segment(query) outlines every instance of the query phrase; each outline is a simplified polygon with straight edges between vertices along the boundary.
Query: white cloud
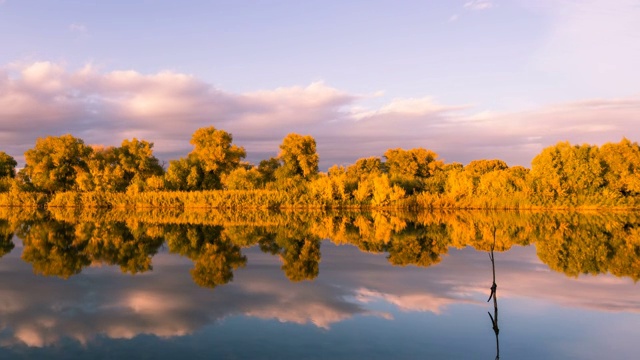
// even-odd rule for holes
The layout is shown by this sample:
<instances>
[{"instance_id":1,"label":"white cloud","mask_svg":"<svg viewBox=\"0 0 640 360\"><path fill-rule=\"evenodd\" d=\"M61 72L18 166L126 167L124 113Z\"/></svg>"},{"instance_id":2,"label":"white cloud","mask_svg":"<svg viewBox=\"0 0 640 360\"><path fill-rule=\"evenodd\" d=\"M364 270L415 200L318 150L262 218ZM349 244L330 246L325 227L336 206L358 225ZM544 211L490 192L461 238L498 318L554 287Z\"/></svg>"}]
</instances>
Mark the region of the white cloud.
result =
<instances>
[{"instance_id":1,"label":"white cloud","mask_svg":"<svg viewBox=\"0 0 640 360\"><path fill-rule=\"evenodd\" d=\"M469 1L464 4L464 8L472 10L486 10L491 8L495 5L491 2L493 1L485 0L471 0L473 1Z\"/></svg>"},{"instance_id":2,"label":"white cloud","mask_svg":"<svg viewBox=\"0 0 640 360\"><path fill-rule=\"evenodd\" d=\"M156 154L165 160L174 159L190 151L189 139L196 129L212 125L232 133L237 144L247 147L249 160L256 161L276 154L282 138L289 132L310 134L316 138L323 169L337 163L350 163L361 157L382 155L386 149L398 147L424 147L434 150L447 161L467 162L479 158L501 158L511 164L529 165L530 160L545 146L564 140L580 143L600 143L619 140L624 136L633 140L640 139L637 115L640 111L640 97L586 100L549 106L526 112L499 113L463 104L445 105L431 97L393 99L375 109L362 106L367 97L342 91L322 82L244 93L233 93L219 89L191 75L167 71L151 74L142 74L133 70L104 72L91 65L72 71L59 64L48 62L0 66L0 140L4 150L21 161L21 154L33 145L37 137L70 133L92 144L117 145L125 138L138 137L155 143Z\"/></svg>"}]
</instances>

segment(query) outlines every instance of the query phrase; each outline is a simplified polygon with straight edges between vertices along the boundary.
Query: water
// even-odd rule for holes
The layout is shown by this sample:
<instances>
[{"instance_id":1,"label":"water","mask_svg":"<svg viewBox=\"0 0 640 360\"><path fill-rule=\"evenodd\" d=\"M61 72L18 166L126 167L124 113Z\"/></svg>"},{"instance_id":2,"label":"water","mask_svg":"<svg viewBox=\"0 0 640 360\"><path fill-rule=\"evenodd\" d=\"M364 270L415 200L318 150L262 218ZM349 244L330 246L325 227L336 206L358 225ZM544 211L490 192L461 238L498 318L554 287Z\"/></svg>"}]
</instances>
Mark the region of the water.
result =
<instances>
[{"instance_id":1,"label":"water","mask_svg":"<svg viewBox=\"0 0 640 360\"><path fill-rule=\"evenodd\" d=\"M0 358L77 359L147 358L298 359L494 359L498 354L501 359L636 359L640 322L640 294L636 282L640 275L640 217L634 214L609 213L589 214L547 213L338 213L169 213L75 213L60 211L40 213L4 209L0 214L0 284ZM495 268L496 297L489 301ZM497 333L493 330L497 306Z\"/></svg>"}]
</instances>

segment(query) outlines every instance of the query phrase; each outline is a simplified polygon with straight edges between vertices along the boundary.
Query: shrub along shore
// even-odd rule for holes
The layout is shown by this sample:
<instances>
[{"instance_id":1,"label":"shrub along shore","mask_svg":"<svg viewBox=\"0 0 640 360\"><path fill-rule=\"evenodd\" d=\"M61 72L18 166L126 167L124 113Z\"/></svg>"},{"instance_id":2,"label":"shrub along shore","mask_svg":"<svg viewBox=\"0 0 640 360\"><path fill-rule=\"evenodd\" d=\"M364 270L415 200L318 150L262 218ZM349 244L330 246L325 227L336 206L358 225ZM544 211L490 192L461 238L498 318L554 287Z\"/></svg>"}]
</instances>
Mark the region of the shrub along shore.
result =
<instances>
[{"instance_id":1,"label":"shrub along shore","mask_svg":"<svg viewBox=\"0 0 640 360\"><path fill-rule=\"evenodd\" d=\"M152 191L135 193L97 192L63 192L50 195L30 192L10 192L0 193L0 207L48 208L139 209L266 209L351 209L358 210L381 209L424 210L436 209L523 210L561 209L591 210L596 209L610 209L627 210L640 209L640 199L628 199L624 202L607 202L606 199L586 198L552 204L538 203L531 201L536 199L505 199L486 197L478 197L470 201L460 202L442 195L420 194L407 196L380 204L373 204L369 201L358 202L354 201L345 202L320 198L309 195L292 194L287 192L262 190L219 190L186 192L178 191Z\"/></svg>"},{"instance_id":2,"label":"shrub along shore","mask_svg":"<svg viewBox=\"0 0 640 360\"><path fill-rule=\"evenodd\" d=\"M374 208L419 209L640 209L640 145L627 139L602 145L572 145L565 141L546 148L532 160L531 169L520 166L509 167L504 161L497 159L473 160L469 164L445 163L435 152L423 148L387 150L382 157L360 158L352 165L331 167L326 173L319 171L315 140L309 135L288 134L282 141L279 154L256 165L244 161L246 154L244 148L234 144L231 134L213 127L198 129L190 140L195 149L184 158L170 161L166 170L153 154L153 143L138 139L124 140L120 147L89 146L81 139L68 135L39 138L34 147L25 152L25 166L16 173L17 162L6 153L0 151L0 206L51 208L119 208L130 209L163 208L187 209L204 208L233 209L367 209Z\"/></svg>"}]
</instances>

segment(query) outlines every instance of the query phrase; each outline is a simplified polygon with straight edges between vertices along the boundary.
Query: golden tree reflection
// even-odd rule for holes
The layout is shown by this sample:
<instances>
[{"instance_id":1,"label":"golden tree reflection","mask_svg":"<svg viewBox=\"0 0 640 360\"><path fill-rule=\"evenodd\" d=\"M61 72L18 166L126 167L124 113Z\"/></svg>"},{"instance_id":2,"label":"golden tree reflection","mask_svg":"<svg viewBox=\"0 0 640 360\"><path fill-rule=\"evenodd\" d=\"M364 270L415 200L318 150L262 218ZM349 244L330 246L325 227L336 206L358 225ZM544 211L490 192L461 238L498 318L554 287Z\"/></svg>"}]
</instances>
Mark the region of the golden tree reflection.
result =
<instances>
[{"instance_id":1,"label":"golden tree reflection","mask_svg":"<svg viewBox=\"0 0 640 360\"><path fill-rule=\"evenodd\" d=\"M404 266L410 265L426 267L438 264L451 248L471 247L483 251L506 251L513 247L535 244L539 258L552 269L572 276L607 273L636 280L640 279L640 215L635 213L507 212L379 212L265 211L240 212L159 210L127 213L120 210L99 211L52 209L47 212L28 215L0 211L0 254L5 254L13 248L12 235L14 231L24 244L22 258L32 264L36 273L67 278L94 264L117 265L125 272L134 274L151 270L153 256L165 241L171 252L191 259L194 263L192 275L196 283L209 287L219 286L233 280L233 270L246 265L247 260L241 249L257 246L264 252L279 257L285 275L293 281L310 280L318 277L322 240L327 239L338 245L353 245L365 252L386 254L390 264Z\"/></svg>"},{"instance_id":2,"label":"golden tree reflection","mask_svg":"<svg viewBox=\"0 0 640 360\"><path fill-rule=\"evenodd\" d=\"M13 242L13 236L14 234L13 229L9 221L0 219L0 258L7 254L11 252L15 246Z\"/></svg>"},{"instance_id":3,"label":"golden tree reflection","mask_svg":"<svg viewBox=\"0 0 640 360\"><path fill-rule=\"evenodd\" d=\"M165 230L167 243L170 251L186 257L194 261L194 268L190 271L194 282L200 286L211 288L228 283L233 279L233 270L245 266L247 260L245 256L241 254L241 248L230 241L226 235L224 227L220 226L198 225L191 226L185 225L168 225Z\"/></svg>"}]
</instances>

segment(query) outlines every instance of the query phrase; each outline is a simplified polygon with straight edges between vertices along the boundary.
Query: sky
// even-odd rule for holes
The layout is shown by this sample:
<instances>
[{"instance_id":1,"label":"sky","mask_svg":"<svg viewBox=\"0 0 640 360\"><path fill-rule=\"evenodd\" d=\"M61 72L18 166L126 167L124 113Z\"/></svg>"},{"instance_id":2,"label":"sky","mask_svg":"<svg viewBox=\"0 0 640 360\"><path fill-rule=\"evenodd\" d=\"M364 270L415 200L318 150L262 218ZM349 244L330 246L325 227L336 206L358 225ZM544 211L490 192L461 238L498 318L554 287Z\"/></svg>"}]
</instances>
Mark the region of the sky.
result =
<instances>
[{"instance_id":1,"label":"sky","mask_svg":"<svg viewBox=\"0 0 640 360\"><path fill-rule=\"evenodd\" d=\"M503 159L510 165L528 166L541 149L561 141L594 144L640 138L640 0L372 0L334 1L256 0L252 1L78 0L0 0L0 148L24 165L23 153L41 136L71 134L90 144L119 146L123 139L137 138L153 142L156 156L166 162L186 155L193 147L188 143L195 129L211 126L233 133L234 142L247 150L247 160L255 163L277 154L283 137L293 132L315 137L322 171L334 164L347 165L362 157L382 156L387 149L423 147L435 151L444 161L465 163L477 159Z\"/></svg>"}]
</instances>

